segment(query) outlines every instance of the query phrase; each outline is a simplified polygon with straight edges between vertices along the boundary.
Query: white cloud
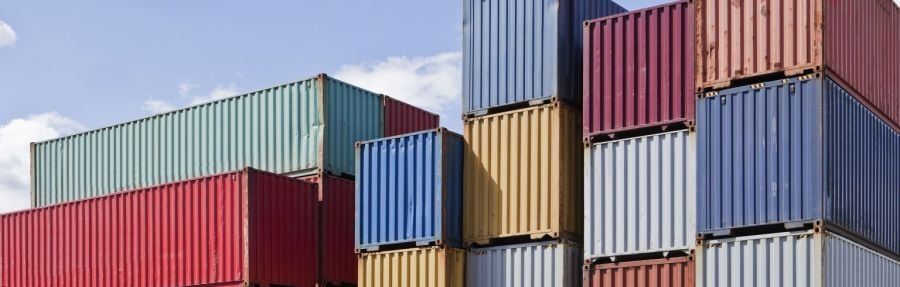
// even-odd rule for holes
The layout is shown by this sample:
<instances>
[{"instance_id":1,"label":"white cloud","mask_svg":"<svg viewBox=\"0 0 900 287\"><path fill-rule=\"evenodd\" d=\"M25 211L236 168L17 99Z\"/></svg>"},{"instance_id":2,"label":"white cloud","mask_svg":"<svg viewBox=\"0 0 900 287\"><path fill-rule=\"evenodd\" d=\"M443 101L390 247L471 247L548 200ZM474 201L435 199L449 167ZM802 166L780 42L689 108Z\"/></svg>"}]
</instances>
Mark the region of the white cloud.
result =
<instances>
[{"instance_id":1,"label":"white cloud","mask_svg":"<svg viewBox=\"0 0 900 287\"><path fill-rule=\"evenodd\" d=\"M178 85L178 91L179 95L186 96L190 95L195 85L194 85L190 83L182 83Z\"/></svg>"},{"instance_id":2,"label":"white cloud","mask_svg":"<svg viewBox=\"0 0 900 287\"><path fill-rule=\"evenodd\" d=\"M190 105L195 105L213 101L230 97L237 95L238 91L234 83L230 83L229 85L225 86L221 85L217 85L209 94L202 96L192 98Z\"/></svg>"},{"instance_id":3,"label":"white cloud","mask_svg":"<svg viewBox=\"0 0 900 287\"><path fill-rule=\"evenodd\" d=\"M0 126L0 168L0 207L0 213L28 208L30 204L29 188L30 184L30 143L51 139L75 133L85 130L84 126L73 120L54 113L43 113L45 114L32 115L25 118L14 119Z\"/></svg>"},{"instance_id":4,"label":"white cloud","mask_svg":"<svg viewBox=\"0 0 900 287\"><path fill-rule=\"evenodd\" d=\"M337 78L372 91L385 94L441 115L443 125L457 131L461 130L461 123L459 119L461 112L461 86L462 76L461 65L462 55L459 51L422 57L391 57L376 62L342 66L335 75Z\"/></svg>"},{"instance_id":5,"label":"white cloud","mask_svg":"<svg viewBox=\"0 0 900 287\"><path fill-rule=\"evenodd\" d=\"M150 112L154 114L164 113L175 109L174 105L166 101L161 100L149 99L142 104L141 109Z\"/></svg>"},{"instance_id":6,"label":"white cloud","mask_svg":"<svg viewBox=\"0 0 900 287\"><path fill-rule=\"evenodd\" d=\"M14 45L17 39L17 35L10 25L0 19L0 47L9 46Z\"/></svg>"}]
</instances>

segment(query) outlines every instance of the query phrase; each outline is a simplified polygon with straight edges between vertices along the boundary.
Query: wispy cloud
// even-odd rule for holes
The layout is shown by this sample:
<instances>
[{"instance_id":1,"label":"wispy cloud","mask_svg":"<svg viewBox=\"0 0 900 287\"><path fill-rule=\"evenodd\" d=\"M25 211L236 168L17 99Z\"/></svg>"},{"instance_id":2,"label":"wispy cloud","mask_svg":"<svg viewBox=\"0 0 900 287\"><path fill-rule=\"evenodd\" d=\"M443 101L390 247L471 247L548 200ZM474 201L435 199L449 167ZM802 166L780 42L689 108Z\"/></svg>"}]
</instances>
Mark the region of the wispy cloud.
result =
<instances>
[{"instance_id":1,"label":"wispy cloud","mask_svg":"<svg viewBox=\"0 0 900 287\"><path fill-rule=\"evenodd\" d=\"M161 100L149 99L142 104L141 109L150 112L154 114L164 113L176 109L174 105L166 101Z\"/></svg>"},{"instance_id":2,"label":"wispy cloud","mask_svg":"<svg viewBox=\"0 0 900 287\"><path fill-rule=\"evenodd\" d=\"M10 46L14 45L17 39L16 33L9 24L1 20L0 21L0 47Z\"/></svg>"},{"instance_id":3,"label":"wispy cloud","mask_svg":"<svg viewBox=\"0 0 900 287\"><path fill-rule=\"evenodd\" d=\"M237 95L238 93L237 86L233 83L226 85L218 85L212 90L208 94L201 96L193 97L189 105L194 105L208 102L226 98Z\"/></svg>"},{"instance_id":4,"label":"wispy cloud","mask_svg":"<svg viewBox=\"0 0 900 287\"><path fill-rule=\"evenodd\" d=\"M14 119L0 126L0 177L0 212L5 212L29 208L30 164L30 143L51 139L79 132L86 129L83 125L73 120L55 113L43 113L22 118Z\"/></svg>"},{"instance_id":5,"label":"wispy cloud","mask_svg":"<svg viewBox=\"0 0 900 287\"><path fill-rule=\"evenodd\" d=\"M168 112L186 106L191 106L234 96L238 94L238 89L234 83L230 83L226 85L218 85L207 93L200 95L195 95L194 92L198 86L190 83L182 83L177 86L178 95L191 99L183 104L177 104L169 101L154 99L153 98L145 100L140 106L141 110L156 114Z\"/></svg>"}]
</instances>

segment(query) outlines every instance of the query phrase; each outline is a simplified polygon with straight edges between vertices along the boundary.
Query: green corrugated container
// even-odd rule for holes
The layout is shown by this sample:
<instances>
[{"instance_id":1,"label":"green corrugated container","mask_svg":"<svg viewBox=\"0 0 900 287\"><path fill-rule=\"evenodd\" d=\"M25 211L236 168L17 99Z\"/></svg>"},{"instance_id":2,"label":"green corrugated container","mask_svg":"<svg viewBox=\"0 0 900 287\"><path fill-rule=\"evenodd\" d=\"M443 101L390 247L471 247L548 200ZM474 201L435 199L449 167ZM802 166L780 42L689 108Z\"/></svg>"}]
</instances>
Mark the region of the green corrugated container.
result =
<instances>
[{"instance_id":1,"label":"green corrugated container","mask_svg":"<svg viewBox=\"0 0 900 287\"><path fill-rule=\"evenodd\" d=\"M354 142L383 137L383 113L382 96L323 75L316 77L108 127L62 138L31 144L32 204L37 207L102 195L117 191L137 188L240 169L248 166L267 171L295 176L312 175L322 170L339 175L352 175L354 171Z\"/></svg>"}]
</instances>

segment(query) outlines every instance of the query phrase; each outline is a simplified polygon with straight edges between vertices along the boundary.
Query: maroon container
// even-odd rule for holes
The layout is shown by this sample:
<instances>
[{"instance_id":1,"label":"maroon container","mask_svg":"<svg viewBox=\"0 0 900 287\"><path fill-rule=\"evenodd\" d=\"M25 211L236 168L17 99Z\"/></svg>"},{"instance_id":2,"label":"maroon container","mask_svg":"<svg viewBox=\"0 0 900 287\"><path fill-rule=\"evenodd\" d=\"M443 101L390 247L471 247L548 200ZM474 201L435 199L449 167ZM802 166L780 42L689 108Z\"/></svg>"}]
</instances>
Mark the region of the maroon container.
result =
<instances>
[{"instance_id":1,"label":"maroon container","mask_svg":"<svg viewBox=\"0 0 900 287\"><path fill-rule=\"evenodd\" d=\"M607 17L586 22L584 30L585 43L583 69L583 120L584 136L590 140L614 137L618 134L640 134L654 133L674 126L687 125L695 119L694 106L695 91L694 68L694 6L689 0Z\"/></svg>"},{"instance_id":2,"label":"maroon container","mask_svg":"<svg viewBox=\"0 0 900 287\"><path fill-rule=\"evenodd\" d=\"M357 281L357 259L354 240L355 236L355 182L350 180L330 175L320 175L304 178L305 180L319 184L320 213L321 227L320 232L322 243L322 255L320 262L322 273L322 281L328 286L355 285Z\"/></svg>"},{"instance_id":3,"label":"maroon container","mask_svg":"<svg viewBox=\"0 0 900 287\"><path fill-rule=\"evenodd\" d=\"M695 270L694 263L691 257L672 258L614 263L587 265L584 272L584 287L656 287L660 286L677 287L695 287Z\"/></svg>"},{"instance_id":4,"label":"maroon container","mask_svg":"<svg viewBox=\"0 0 900 287\"><path fill-rule=\"evenodd\" d=\"M384 136L387 137L399 135L431 129L435 129L439 127L439 116L401 101L391 98L387 96L383 96L384 102Z\"/></svg>"},{"instance_id":5,"label":"maroon container","mask_svg":"<svg viewBox=\"0 0 900 287\"><path fill-rule=\"evenodd\" d=\"M318 254L316 185L277 175L248 169L243 171L205 177L36 209L0 215L0 286L246 286L250 285L313 286L318 283Z\"/></svg>"}]
</instances>

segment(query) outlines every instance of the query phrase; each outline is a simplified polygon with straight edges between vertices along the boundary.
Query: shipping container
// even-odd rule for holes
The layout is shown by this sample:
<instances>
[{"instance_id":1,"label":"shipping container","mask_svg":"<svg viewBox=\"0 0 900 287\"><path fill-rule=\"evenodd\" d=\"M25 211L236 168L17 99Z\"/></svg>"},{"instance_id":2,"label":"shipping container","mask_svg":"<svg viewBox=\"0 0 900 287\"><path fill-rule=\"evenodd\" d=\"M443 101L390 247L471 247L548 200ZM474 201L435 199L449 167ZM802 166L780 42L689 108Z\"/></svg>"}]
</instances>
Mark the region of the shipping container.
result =
<instances>
[{"instance_id":1,"label":"shipping container","mask_svg":"<svg viewBox=\"0 0 900 287\"><path fill-rule=\"evenodd\" d=\"M302 178L302 180L318 184L318 190L320 227L318 233L321 243L321 256L319 260L321 272L321 281L328 286L338 286L355 285L357 278L356 262L357 258L353 244L354 229L355 195L354 190L355 186L354 181L331 175L321 173L316 175Z\"/></svg>"},{"instance_id":2,"label":"shipping container","mask_svg":"<svg viewBox=\"0 0 900 287\"><path fill-rule=\"evenodd\" d=\"M695 246L696 232L696 134L685 130L590 145L585 151L584 190L585 206L584 219L585 259L609 258L617 262L617 257L651 253L688 252Z\"/></svg>"},{"instance_id":3,"label":"shipping container","mask_svg":"<svg viewBox=\"0 0 900 287\"><path fill-rule=\"evenodd\" d=\"M694 78L695 12L692 1L681 1L590 21L585 24L584 35L585 49L583 59L583 119L584 135L588 138L600 136L606 138L621 134L649 134L674 126L688 126L694 119L695 82Z\"/></svg>"},{"instance_id":4,"label":"shipping container","mask_svg":"<svg viewBox=\"0 0 900 287\"><path fill-rule=\"evenodd\" d=\"M38 143L32 145L31 176L33 205L37 207L102 195L119 190L139 188L173 181L225 172L249 166L267 171L295 176L314 174L322 170L337 174L352 174L354 166L354 144L358 141L382 137L383 104L381 96L320 74L317 78L295 82L92 131Z\"/></svg>"},{"instance_id":5,"label":"shipping container","mask_svg":"<svg viewBox=\"0 0 900 287\"><path fill-rule=\"evenodd\" d=\"M618 263L608 263L585 266L583 287L695 287L695 264L692 256L670 258L634 261Z\"/></svg>"},{"instance_id":6,"label":"shipping container","mask_svg":"<svg viewBox=\"0 0 900 287\"><path fill-rule=\"evenodd\" d=\"M463 82L462 101L464 114L482 115L504 110L528 103L559 100L580 106L581 90L582 23L587 20L627 11L610 0L463 0Z\"/></svg>"},{"instance_id":7,"label":"shipping container","mask_svg":"<svg viewBox=\"0 0 900 287\"><path fill-rule=\"evenodd\" d=\"M526 236L536 239L546 237L579 237L582 232L583 207L582 198L582 149L579 113L563 105L551 104L538 107L469 119L464 123L465 137L470 147L464 162L464 239L467 244L489 244L490 239Z\"/></svg>"},{"instance_id":8,"label":"shipping container","mask_svg":"<svg viewBox=\"0 0 900 287\"><path fill-rule=\"evenodd\" d=\"M277 175L250 169L193 179L35 209L0 215L0 286L247 286L251 284L290 286L314 286L318 281L318 254L316 185Z\"/></svg>"},{"instance_id":9,"label":"shipping container","mask_svg":"<svg viewBox=\"0 0 900 287\"><path fill-rule=\"evenodd\" d=\"M580 284L581 275L582 251L580 245L570 242L557 240L553 241L494 247L469 249L466 259L466 286L471 287L574 287Z\"/></svg>"},{"instance_id":10,"label":"shipping container","mask_svg":"<svg viewBox=\"0 0 900 287\"><path fill-rule=\"evenodd\" d=\"M438 115L417 107L392 98L388 96L383 96L384 106L384 136L387 137L438 128L440 123Z\"/></svg>"},{"instance_id":11,"label":"shipping container","mask_svg":"<svg viewBox=\"0 0 900 287\"><path fill-rule=\"evenodd\" d=\"M393 251L369 253L363 253L359 255L359 287L419 287L423 286L436 287L464 287L465 258L466 254L464 250L445 247L423 247Z\"/></svg>"},{"instance_id":12,"label":"shipping container","mask_svg":"<svg viewBox=\"0 0 900 287\"><path fill-rule=\"evenodd\" d=\"M728 286L735 287L776 286L809 287L834 287L855 286L878 287L895 287L900 281L900 261L887 257L844 237L827 232L797 231L790 232L705 241L697 250L697 271L696 278L698 287Z\"/></svg>"},{"instance_id":13,"label":"shipping container","mask_svg":"<svg viewBox=\"0 0 900 287\"><path fill-rule=\"evenodd\" d=\"M893 130L833 80L821 73L806 76L757 84L709 94L698 102L698 231L709 234L729 234L729 230L770 225L795 226L800 223L824 220L827 226L846 230L900 255L900 214L896 209L900 202L897 192L900 186L900 133Z\"/></svg>"},{"instance_id":14,"label":"shipping container","mask_svg":"<svg viewBox=\"0 0 900 287\"><path fill-rule=\"evenodd\" d=\"M895 96L900 88L900 56L893 52L900 44L900 18L900 11L891 0L790 0L755 1L751 0L697 0L697 86L704 88L727 88L748 79L766 75L791 76L807 71L832 71L836 79L877 110L896 127L900 120L900 103Z\"/></svg>"},{"instance_id":15,"label":"shipping container","mask_svg":"<svg viewBox=\"0 0 900 287\"><path fill-rule=\"evenodd\" d=\"M462 136L442 128L433 130L357 143L356 214L356 246L358 250L375 251L387 248L402 248L406 246L446 245L457 248L462 247L462 174L465 142Z\"/></svg>"}]
</instances>

